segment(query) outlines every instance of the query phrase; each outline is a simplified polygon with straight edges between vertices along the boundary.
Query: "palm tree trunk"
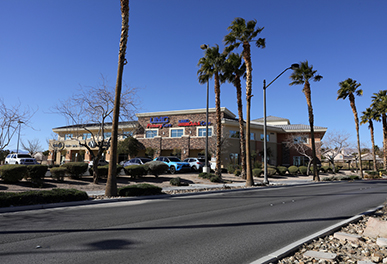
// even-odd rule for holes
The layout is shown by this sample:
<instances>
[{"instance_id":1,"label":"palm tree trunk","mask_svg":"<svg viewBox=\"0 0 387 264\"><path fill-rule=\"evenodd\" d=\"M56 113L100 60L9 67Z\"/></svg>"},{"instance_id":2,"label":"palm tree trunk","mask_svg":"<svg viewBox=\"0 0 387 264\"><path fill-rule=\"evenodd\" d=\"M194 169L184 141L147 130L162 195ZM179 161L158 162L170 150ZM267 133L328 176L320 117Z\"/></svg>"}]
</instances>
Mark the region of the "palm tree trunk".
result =
<instances>
[{"instance_id":1,"label":"palm tree trunk","mask_svg":"<svg viewBox=\"0 0 387 264\"><path fill-rule=\"evenodd\" d=\"M221 114L220 95L220 87L219 76L217 72L215 72L214 77L214 85L215 95L216 115L216 165L216 169L215 174L220 177L221 177Z\"/></svg>"},{"instance_id":2,"label":"palm tree trunk","mask_svg":"<svg viewBox=\"0 0 387 264\"><path fill-rule=\"evenodd\" d=\"M245 62L246 68L246 134L246 172L246 186L254 186L254 181L252 175L251 159L250 148L250 111L251 107L252 87L252 71L250 51L250 44L247 42L243 42L243 57Z\"/></svg>"},{"instance_id":3,"label":"palm tree trunk","mask_svg":"<svg viewBox=\"0 0 387 264\"><path fill-rule=\"evenodd\" d=\"M362 179L363 177L362 163L361 156L360 140L359 129L359 121L357 112L355 104L355 99L353 94L349 94L349 98L351 107L354 115L356 129L357 137L357 143L359 159L359 163L360 175Z\"/></svg>"},{"instance_id":4,"label":"palm tree trunk","mask_svg":"<svg viewBox=\"0 0 387 264\"><path fill-rule=\"evenodd\" d=\"M320 181L320 180L317 167L317 162L315 142L314 131L314 120L313 109L311 99L311 91L309 82L306 80L305 82L303 91L306 97L306 99L308 107L309 120L311 135L312 154L313 160L313 180L316 181Z\"/></svg>"},{"instance_id":5,"label":"palm tree trunk","mask_svg":"<svg viewBox=\"0 0 387 264\"><path fill-rule=\"evenodd\" d=\"M245 160L246 162L245 156L246 158L245 148L245 144L244 125L242 104L241 87L240 77L236 76L235 79L235 84L237 93L237 97L238 113L239 119L240 139L240 146L241 152L240 150L241 162L241 177L246 180L246 165Z\"/></svg>"},{"instance_id":6,"label":"palm tree trunk","mask_svg":"<svg viewBox=\"0 0 387 264\"><path fill-rule=\"evenodd\" d=\"M384 169L387 170L387 118L386 114L382 114L382 118L383 134L383 153Z\"/></svg>"},{"instance_id":7,"label":"palm tree trunk","mask_svg":"<svg viewBox=\"0 0 387 264\"><path fill-rule=\"evenodd\" d=\"M369 121L369 125L371 136L372 147L373 163L373 170L376 171L377 171L376 160L375 146L374 137L374 129L372 120Z\"/></svg>"},{"instance_id":8,"label":"palm tree trunk","mask_svg":"<svg viewBox=\"0 0 387 264\"><path fill-rule=\"evenodd\" d=\"M121 9L122 23L120 43L119 54L118 67L116 85L116 90L114 107L113 116L112 128L111 143L111 152L109 165L109 169L105 192L105 196L117 196L116 165L117 167L117 148L118 126L119 118L120 98L122 85L122 81L123 69L126 62L125 56L126 52L129 26L128 27L129 15L129 0L121 0Z\"/></svg>"}]
</instances>

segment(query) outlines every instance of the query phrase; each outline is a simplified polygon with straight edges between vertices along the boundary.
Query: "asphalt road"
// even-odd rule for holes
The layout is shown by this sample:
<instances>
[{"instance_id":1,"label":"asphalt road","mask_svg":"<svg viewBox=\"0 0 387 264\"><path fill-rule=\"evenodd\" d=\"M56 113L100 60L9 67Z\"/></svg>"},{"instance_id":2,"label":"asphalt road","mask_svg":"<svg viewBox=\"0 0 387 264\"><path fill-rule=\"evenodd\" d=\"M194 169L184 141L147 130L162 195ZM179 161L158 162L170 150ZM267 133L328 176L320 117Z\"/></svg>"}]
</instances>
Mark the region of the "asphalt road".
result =
<instances>
[{"instance_id":1,"label":"asphalt road","mask_svg":"<svg viewBox=\"0 0 387 264\"><path fill-rule=\"evenodd\" d=\"M181 196L167 196L163 198L83 206L48 209L0 214L0 263L137 263L233 263L249 263L300 239L336 223L384 203L387 197L387 181L339 182L252 189L208 194Z\"/></svg>"}]
</instances>

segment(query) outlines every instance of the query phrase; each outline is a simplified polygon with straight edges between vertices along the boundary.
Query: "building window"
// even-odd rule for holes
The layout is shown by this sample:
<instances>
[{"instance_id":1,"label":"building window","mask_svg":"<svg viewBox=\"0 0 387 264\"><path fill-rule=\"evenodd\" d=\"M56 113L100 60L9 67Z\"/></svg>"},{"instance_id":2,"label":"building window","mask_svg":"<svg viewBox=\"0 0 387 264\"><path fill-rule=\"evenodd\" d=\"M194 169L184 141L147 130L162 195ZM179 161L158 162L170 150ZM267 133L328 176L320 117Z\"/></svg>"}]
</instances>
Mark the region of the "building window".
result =
<instances>
[{"instance_id":1,"label":"building window","mask_svg":"<svg viewBox=\"0 0 387 264\"><path fill-rule=\"evenodd\" d=\"M153 138L157 136L157 130L146 130L146 132L145 137L148 138Z\"/></svg>"},{"instance_id":2,"label":"building window","mask_svg":"<svg viewBox=\"0 0 387 264\"><path fill-rule=\"evenodd\" d=\"M183 135L184 131L183 129L171 129L170 134L171 132L171 137L181 137Z\"/></svg>"},{"instance_id":3,"label":"building window","mask_svg":"<svg viewBox=\"0 0 387 264\"><path fill-rule=\"evenodd\" d=\"M264 134L260 134L260 138L263 142L264 138ZM270 138L268 133L266 136L266 140L269 141L270 141Z\"/></svg>"},{"instance_id":4,"label":"building window","mask_svg":"<svg viewBox=\"0 0 387 264\"><path fill-rule=\"evenodd\" d=\"M198 128L198 136L201 137L205 137L206 135L206 128ZM212 135L212 128L209 127L208 130L208 136L211 137Z\"/></svg>"},{"instance_id":5,"label":"building window","mask_svg":"<svg viewBox=\"0 0 387 264\"><path fill-rule=\"evenodd\" d=\"M73 134L65 134L64 138L66 139L64 140L71 140L73 138Z\"/></svg>"},{"instance_id":6,"label":"building window","mask_svg":"<svg viewBox=\"0 0 387 264\"><path fill-rule=\"evenodd\" d=\"M255 133L250 133L250 140L255 140Z\"/></svg>"},{"instance_id":7,"label":"building window","mask_svg":"<svg viewBox=\"0 0 387 264\"><path fill-rule=\"evenodd\" d=\"M239 138L240 133L238 132L240 131L235 131L231 130L229 131L230 137L231 138Z\"/></svg>"},{"instance_id":8,"label":"building window","mask_svg":"<svg viewBox=\"0 0 387 264\"><path fill-rule=\"evenodd\" d=\"M104 134L104 138L106 138L106 139L111 137L111 132L105 132Z\"/></svg>"},{"instance_id":9,"label":"building window","mask_svg":"<svg viewBox=\"0 0 387 264\"><path fill-rule=\"evenodd\" d=\"M294 144L308 143L307 142L307 137L305 136L295 136L294 139Z\"/></svg>"},{"instance_id":10,"label":"building window","mask_svg":"<svg viewBox=\"0 0 387 264\"><path fill-rule=\"evenodd\" d=\"M91 133L85 133L82 135L82 139L85 140L91 138Z\"/></svg>"},{"instance_id":11,"label":"building window","mask_svg":"<svg viewBox=\"0 0 387 264\"><path fill-rule=\"evenodd\" d=\"M306 157L302 156L294 156L293 159L293 165L296 166L307 166L308 162L308 159Z\"/></svg>"}]
</instances>

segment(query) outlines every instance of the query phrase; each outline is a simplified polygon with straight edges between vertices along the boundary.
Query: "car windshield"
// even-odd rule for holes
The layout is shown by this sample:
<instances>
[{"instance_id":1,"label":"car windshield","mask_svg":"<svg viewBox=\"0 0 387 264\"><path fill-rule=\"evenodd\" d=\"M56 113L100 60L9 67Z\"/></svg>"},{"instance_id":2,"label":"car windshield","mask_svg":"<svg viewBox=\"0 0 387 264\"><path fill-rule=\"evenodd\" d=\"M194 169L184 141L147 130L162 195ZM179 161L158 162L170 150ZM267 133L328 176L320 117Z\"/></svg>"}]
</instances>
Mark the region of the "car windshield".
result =
<instances>
[{"instance_id":1,"label":"car windshield","mask_svg":"<svg viewBox=\"0 0 387 264\"><path fill-rule=\"evenodd\" d=\"M32 157L28 154L18 154L18 158L30 158Z\"/></svg>"},{"instance_id":2,"label":"car windshield","mask_svg":"<svg viewBox=\"0 0 387 264\"><path fill-rule=\"evenodd\" d=\"M171 161L174 162L180 162L180 160L178 158L172 157L168 159Z\"/></svg>"}]
</instances>

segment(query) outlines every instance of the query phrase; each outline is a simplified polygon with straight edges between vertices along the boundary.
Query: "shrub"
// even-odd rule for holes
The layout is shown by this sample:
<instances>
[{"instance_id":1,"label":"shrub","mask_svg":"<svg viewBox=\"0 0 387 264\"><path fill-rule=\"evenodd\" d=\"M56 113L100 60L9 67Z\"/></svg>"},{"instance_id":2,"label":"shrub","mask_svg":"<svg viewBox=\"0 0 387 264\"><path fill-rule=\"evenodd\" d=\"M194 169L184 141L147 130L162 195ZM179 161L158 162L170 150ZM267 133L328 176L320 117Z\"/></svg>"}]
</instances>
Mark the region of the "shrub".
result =
<instances>
[{"instance_id":1,"label":"shrub","mask_svg":"<svg viewBox=\"0 0 387 264\"><path fill-rule=\"evenodd\" d=\"M229 164L227 167L227 172L230 174L234 174L235 171L239 169L240 169L242 168L238 165L234 164Z\"/></svg>"},{"instance_id":2,"label":"shrub","mask_svg":"<svg viewBox=\"0 0 387 264\"><path fill-rule=\"evenodd\" d=\"M121 165L117 164L116 167L116 175L118 178L119 173L120 174L124 167Z\"/></svg>"},{"instance_id":3,"label":"shrub","mask_svg":"<svg viewBox=\"0 0 387 264\"><path fill-rule=\"evenodd\" d=\"M131 176L131 178L138 178L142 176L147 174L147 171L148 167L144 165L129 165L131 166L126 166L124 169L126 174Z\"/></svg>"},{"instance_id":4,"label":"shrub","mask_svg":"<svg viewBox=\"0 0 387 264\"><path fill-rule=\"evenodd\" d=\"M258 177L262 175L260 174L263 174L263 170L259 168L254 168L252 171L254 177Z\"/></svg>"},{"instance_id":5,"label":"shrub","mask_svg":"<svg viewBox=\"0 0 387 264\"><path fill-rule=\"evenodd\" d=\"M180 177L174 177L176 178L172 178L170 181L170 184L174 186L188 186L188 183L184 182L182 182Z\"/></svg>"},{"instance_id":6,"label":"shrub","mask_svg":"<svg viewBox=\"0 0 387 264\"><path fill-rule=\"evenodd\" d=\"M64 180L64 179L67 169L62 167L54 167L50 169L51 175L51 177L60 182L63 182Z\"/></svg>"},{"instance_id":7,"label":"shrub","mask_svg":"<svg viewBox=\"0 0 387 264\"><path fill-rule=\"evenodd\" d=\"M278 174L283 176L287 173L288 169L286 167L282 166L277 166L277 170Z\"/></svg>"},{"instance_id":8,"label":"shrub","mask_svg":"<svg viewBox=\"0 0 387 264\"><path fill-rule=\"evenodd\" d=\"M48 167L49 166L36 164L37 165L28 165L27 168L28 174L25 178L31 181L31 182L40 186L43 184L43 181L46 173L48 169Z\"/></svg>"},{"instance_id":9,"label":"shrub","mask_svg":"<svg viewBox=\"0 0 387 264\"><path fill-rule=\"evenodd\" d=\"M374 179L380 178L379 173L380 172L374 171L365 171L366 173L365 178Z\"/></svg>"},{"instance_id":10,"label":"shrub","mask_svg":"<svg viewBox=\"0 0 387 264\"><path fill-rule=\"evenodd\" d=\"M67 170L66 174L69 174L71 178L79 179L87 170L88 168L88 164L83 162L70 162L62 165L60 166L66 168Z\"/></svg>"},{"instance_id":11,"label":"shrub","mask_svg":"<svg viewBox=\"0 0 387 264\"><path fill-rule=\"evenodd\" d=\"M324 173L333 172L332 168L331 168L328 166L323 166L320 168L320 172L321 171Z\"/></svg>"},{"instance_id":12,"label":"shrub","mask_svg":"<svg viewBox=\"0 0 387 264\"><path fill-rule=\"evenodd\" d=\"M253 165L253 168L257 168L262 169L263 167L261 162L257 161L255 161Z\"/></svg>"},{"instance_id":13,"label":"shrub","mask_svg":"<svg viewBox=\"0 0 387 264\"><path fill-rule=\"evenodd\" d=\"M379 169L379 172L383 173L381 174L383 175L387 175L387 171L383 169Z\"/></svg>"},{"instance_id":14,"label":"shrub","mask_svg":"<svg viewBox=\"0 0 387 264\"><path fill-rule=\"evenodd\" d=\"M301 175L307 175L307 167L305 166L300 166L298 169Z\"/></svg>"},{"instance_id":15,"label":"shrub","mask_svg":"<svg viewBox=\"0 0 387 264\"><path fill-rule=\"evenodd\" d=\"M200 176L201 178L210 180L212 182L216 182L220 183L223 182L222 178L219 176L214 175L216 174L202 172L202 173L199 174L199 178Z\"/></svg>"},{"instance_id":16,"label":"shrub","mask_svg":"<svg viewBox=\"0 0 387 264\"><path fill-rule=\"evenodd\" d=\"M162 194L162 188L153 185L142 183L144 184L131 185L119 188L118 191L118 195L123 196L138 196L151 195L155 195Z\"/></svg>"},{"instance_id":17,"label":"shrub","mask_svg":"<svg viewBox=\"0 0 387 264\"><path fill-rule=\"evenodd\" d=\"M289 174L293 175L297 175L299 171L299 168L296 166L290 166L288 169Z\"/></svg>"},{"instance_id":18,"label":"shrub","mask_svg":"<svg viewBox=\"0 0 387 264\"><path fill-rule=\"evenodd\" d=\"M338 165L336 166L335 167L335 173L338 173L343 167L344 166L340 166Z\"/></svg>"},{"instance_id":19,"label":"shrub","mask_svg":"<svg viewBox=\"0 0 387 264\"><path fill-rule=\"evenodd\" d=\"M240 169L236 169L233 174L236 176L240 176L241 174L241 170Z\"/></svg>"},{"instance_id":20,"label":"shrub","mask_svg":"<svg viewBox=\"0 0 387 264\"><path fill-rule=\"evenodd\" d=\"M4 165L0 167L0 176L3 180L4 182L9 183L16 183L28 176L27 166L23 165L13 164L7 164L9 165Z\"/></svg>"},{"instance_id":21,"label":"shrub","mask_svg":"<svg viewBox=\"0 0 387 264\"><path fill-rule=\"evenodd\" d=\"M51 189L53 190L37 191L31 191L18 193L6 192L0 192L0 207L17 206L25 205L42 204L63 202L87 200L88 196L86 192L81 191L74 189Z\"/></svg>"},{"instance_id":22,"label":"shrub","mask_svg":"<svg viewBox=\"0 0 387 264\"><path fill-rule=\"evenodd\" d=\"M149 161L151 162L147 162L145 165L148 171L148 174L154 175L156 178L160 175L167 172L165 171L168 171L169 167L168 165L161 161Z\"/></svg>"},{"instance_id":23,"label":"shrub","mask_svg":"<svg viewBox=\"0 0 387 264\"><path fill-rule=\"evenodd\" d=\"M267 172L267 176L271 176L275 175L277 171L275 167L268 167Z\"/></svg>"}]
</instances>

